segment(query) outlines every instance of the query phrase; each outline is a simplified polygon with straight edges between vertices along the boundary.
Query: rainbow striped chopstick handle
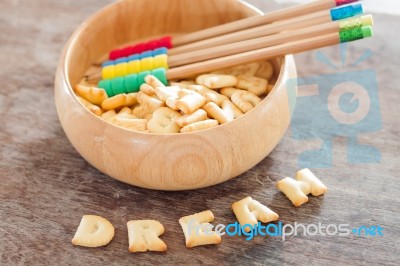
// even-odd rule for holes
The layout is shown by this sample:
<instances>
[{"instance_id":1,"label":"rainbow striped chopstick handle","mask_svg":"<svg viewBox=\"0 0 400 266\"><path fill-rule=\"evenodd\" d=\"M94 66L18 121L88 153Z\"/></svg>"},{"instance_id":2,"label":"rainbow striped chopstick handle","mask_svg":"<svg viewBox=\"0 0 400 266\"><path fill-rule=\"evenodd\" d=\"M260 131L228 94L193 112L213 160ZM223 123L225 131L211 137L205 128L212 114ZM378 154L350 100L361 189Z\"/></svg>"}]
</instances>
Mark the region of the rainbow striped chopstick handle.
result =
<instances>
[{"instance_id":1,"label":"rainbow striped chopstick handle","mask_svg":"<svg viewBox=\"0 0 400 266\"><path fill-rule=\"evenodd\" d=\"M117 49L113 50L109 53L109 59L111 60L115 60L124 57L128 57L134 54L139 54L146 51L154 50L158 48L164 47L168 49L172 48L172 37L170 36L166 36L159 39L149 41L149 42L140 43L132 46L128 46L121 49Z\"/></svg>"}]
</instances>

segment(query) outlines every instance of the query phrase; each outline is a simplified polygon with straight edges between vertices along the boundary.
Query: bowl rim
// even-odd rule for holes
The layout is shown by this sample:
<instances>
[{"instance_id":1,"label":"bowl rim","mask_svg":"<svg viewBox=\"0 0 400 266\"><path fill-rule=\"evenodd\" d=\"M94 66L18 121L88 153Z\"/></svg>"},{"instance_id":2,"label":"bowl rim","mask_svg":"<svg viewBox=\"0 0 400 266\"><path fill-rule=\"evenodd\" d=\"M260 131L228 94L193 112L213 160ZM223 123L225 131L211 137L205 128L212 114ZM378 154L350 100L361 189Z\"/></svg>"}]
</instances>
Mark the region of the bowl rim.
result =
<instances>
[{"instance_id":1,"label":"bowl rim","mask_svg":"<svg viewBox=\"0 0 400 266\"><path fill-rule=\"evenodd\" d=\"M69 79L69 60L67 60L72 52L72 48L75 42L77 42L84 29L90 25L100 16L105 13L115 5L128 0L119 0L106 5L93 13L78 26L70 37L65 46L61 58L60 56L61 75L70 95L72 95L73 100L80 105L80 108L83 108L87 114L91 116L91 119L97 119L109 127L110 126L118 130L120 130L134 134L139 134L151 137L163 136L166 137L194 134L211 130L216 128L227 127L231 123L236 122L245 118L247 114L257 111L263 103L271 101L270 95L275 93L277 89L276 84L280 83L284 77L284 70L288 64L286 58L293 55L287 55L278 57L276 58L281 59L281 64L279 68L279 73L273 88L268 95L263 98L261 102L248 112L229 122L213 127L190 132L168 133L155 133L136 131L125 128L111 123L94 114L79 101L76 94L73 89ZM255 14L263 15L266 14L258 8L244 0L234 0L245 7L252 10ZM283 87L280 89L284 89L284 85Z\"/></svg>"}]
</instances>

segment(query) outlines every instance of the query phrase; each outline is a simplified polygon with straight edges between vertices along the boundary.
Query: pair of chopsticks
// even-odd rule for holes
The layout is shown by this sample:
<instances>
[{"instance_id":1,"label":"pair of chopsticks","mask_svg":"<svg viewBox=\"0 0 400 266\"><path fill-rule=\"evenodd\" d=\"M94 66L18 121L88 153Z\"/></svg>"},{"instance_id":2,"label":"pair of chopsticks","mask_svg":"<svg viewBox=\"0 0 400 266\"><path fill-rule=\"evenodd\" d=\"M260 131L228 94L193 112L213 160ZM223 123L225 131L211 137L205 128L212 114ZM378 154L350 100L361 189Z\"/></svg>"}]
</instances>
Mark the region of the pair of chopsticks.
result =
<instances>
[{"instance_id":1,"label":"pair of chopsticks","mask_svg":"<svg viewBox=\"0 0 400 266\"><path fill-rule=\"evenodd\" d=\"M308 3L298 5L274 11L262 16L255 16L235 21L199 31L187 34L173 38L172 46L177 47L202 40L208 39L212 37L224 35L230 33L239 31L280 21L314 13L323 10L327 11L333 8L358 1L360 0L319 0L315 1L311 1Z\"/></svg>"},{"instance_id":2,"label":"pair of chopsticks","mask_svg":"<svg viewBox=\"0 0 400 266\"><path fill-rule=\"evenodd\" d=\"M179 79L236 65L269 59L279 56L298 53L333 45L365 38L372 36L372 16L363 14L362 5L355 0L319 0L313 2L279 10L265 15L252 17L172 38L172 48L168 50L168 64L169 68L166 72L166 79ZM100 78L98 73L89 78ZM342 6L350 3L354 4Z\"/></svg>"}]
</instances>

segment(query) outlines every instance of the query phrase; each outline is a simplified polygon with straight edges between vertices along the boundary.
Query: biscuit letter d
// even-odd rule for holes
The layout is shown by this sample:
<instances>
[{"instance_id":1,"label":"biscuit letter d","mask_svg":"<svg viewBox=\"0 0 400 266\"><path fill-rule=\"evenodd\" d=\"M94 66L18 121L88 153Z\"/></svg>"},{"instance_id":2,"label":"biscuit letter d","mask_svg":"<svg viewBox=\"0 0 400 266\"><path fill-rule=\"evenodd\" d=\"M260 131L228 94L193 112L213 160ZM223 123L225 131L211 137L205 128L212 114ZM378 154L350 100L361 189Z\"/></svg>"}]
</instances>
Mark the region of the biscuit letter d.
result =
<instances>
[{"instance_id":1,"label":"biscuit letter d","mask_svg":"<svg viewBox=\"0 0 400 266\"><path fill-rule=\"evenodd\" d=\"M107 245L114 237L114 228L112 224L106 219L102 217L94 215L84 215L77 230L73 239L72 240L72 244L81 246L90 247L98 247Z\"/></svg>"}]
</instances>

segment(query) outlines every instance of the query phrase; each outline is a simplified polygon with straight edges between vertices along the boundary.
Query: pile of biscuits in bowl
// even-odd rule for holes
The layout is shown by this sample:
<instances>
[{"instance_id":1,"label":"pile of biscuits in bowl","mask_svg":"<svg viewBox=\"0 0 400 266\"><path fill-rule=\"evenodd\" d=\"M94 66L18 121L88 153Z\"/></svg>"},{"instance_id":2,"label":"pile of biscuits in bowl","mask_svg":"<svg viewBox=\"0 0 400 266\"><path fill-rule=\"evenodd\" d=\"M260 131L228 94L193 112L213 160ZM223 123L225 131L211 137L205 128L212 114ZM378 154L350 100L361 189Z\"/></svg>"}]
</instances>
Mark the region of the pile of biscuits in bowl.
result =
<instances>
[{"instance_id":1,"label":"pile of biscuits in bowl","mask_svg":"<svg viewBox=\"0 0 400 266\"><path fill-rule=\"evenodd\" d=\"M142 84L139 92L126 93L108 97L106 91L91 84L84 80L75 86L75 93L83 105L96 115L117 126L136 131L151 133L171 133L188 132L210 128L232 121L251 110L272 90L273 66L269 61L262 61L216 71L212 73L200 75L191 79L170 82L170 86L166 86L154 76L150 75L145 78L146 83Z\"/></svg>"}]
</instances>

